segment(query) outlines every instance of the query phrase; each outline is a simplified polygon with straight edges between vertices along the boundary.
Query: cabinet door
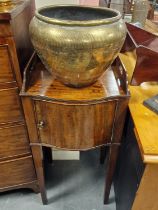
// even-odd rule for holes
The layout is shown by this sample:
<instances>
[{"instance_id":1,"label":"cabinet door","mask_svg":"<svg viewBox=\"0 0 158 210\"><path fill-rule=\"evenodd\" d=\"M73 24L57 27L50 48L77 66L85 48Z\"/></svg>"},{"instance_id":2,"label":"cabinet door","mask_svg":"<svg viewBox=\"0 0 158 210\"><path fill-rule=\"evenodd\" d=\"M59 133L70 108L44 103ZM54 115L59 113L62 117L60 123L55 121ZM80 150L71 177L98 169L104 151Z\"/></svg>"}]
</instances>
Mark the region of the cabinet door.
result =
<instances>
[{"instance_id":1,"label":"cabinet door","mask_svg":"<svg viewBox=\"0 0 158 210\"><path fill-rule=\"evenodd\" d=\"M21 106L18 94L18 89L16 88L9 88L11 89L0 90L0 124L15 122L22 121L23 119L21 110Z\"/></svg>"},{"instance_id":2,"label":"cabinet door","mask_svg":"<svg viewBox=\"0 0 158 210\"><path fill-rule=\"evenodd\" d=\"M52 145L59 148L63 148L76 150L89 149L101 145L105 144L111 141L112 132L113 128L116 104L116 101L110 101L98 104L84 105L73 105L57 104L49 102L41 101L36 101L35 103L36 107L37 123L39 126L39 131L41 142L47 144Z\"/></svg>"}]
</instances>

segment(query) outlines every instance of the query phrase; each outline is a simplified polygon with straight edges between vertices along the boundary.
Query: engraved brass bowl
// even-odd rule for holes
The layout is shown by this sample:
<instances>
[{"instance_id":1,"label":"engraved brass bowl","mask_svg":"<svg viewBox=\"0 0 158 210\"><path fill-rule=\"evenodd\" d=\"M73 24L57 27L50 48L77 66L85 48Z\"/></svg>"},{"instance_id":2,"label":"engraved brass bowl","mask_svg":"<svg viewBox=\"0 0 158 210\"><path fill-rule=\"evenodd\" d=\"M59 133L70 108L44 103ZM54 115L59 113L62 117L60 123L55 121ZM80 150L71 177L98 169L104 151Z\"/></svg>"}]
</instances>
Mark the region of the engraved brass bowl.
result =
<instances>
[{"instance_id":1,"label":"engraved brass bowl","mask_svg":"<svg viewBox=\"0 0 158 210\"><path fill-rule=\"evenodd\" d=\"M36 51L46 68L62 82L67 85L75 87L80 87L87 86L95 82L109 66L117 56L124 42L126 34L126 28L119 12L118 11L107 8L92 7L72 5L57 5L40 8L36 11L35 16L32 20L29 27L31 40Z\"/></svg>"}]
</instances>

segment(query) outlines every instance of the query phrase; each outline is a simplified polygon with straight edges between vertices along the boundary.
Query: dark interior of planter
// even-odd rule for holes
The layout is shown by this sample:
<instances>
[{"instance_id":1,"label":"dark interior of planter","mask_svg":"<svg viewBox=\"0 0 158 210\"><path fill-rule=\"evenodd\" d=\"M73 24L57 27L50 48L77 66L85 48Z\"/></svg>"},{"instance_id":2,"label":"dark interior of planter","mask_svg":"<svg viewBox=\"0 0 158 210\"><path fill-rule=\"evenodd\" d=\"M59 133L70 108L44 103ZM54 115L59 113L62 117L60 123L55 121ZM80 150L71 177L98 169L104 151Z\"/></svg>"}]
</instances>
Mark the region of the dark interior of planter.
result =
<instances>
[{"instance_id":1,"label":"dark interior of planter","mask_svg":"<svg viewBox=\"0 0 158 210\"><path fill-rule=\"evenodd\" d=\"M102 10L95 8L91 8L72 6L68 6L64 7L64 6L62 7L55 7L42 9L39 13L44 16L46 17L58 19L62 20L79 21L87 21L94 20L105 19L115 17L118 15L115 11Z\"/></svg>"}]
</instances>

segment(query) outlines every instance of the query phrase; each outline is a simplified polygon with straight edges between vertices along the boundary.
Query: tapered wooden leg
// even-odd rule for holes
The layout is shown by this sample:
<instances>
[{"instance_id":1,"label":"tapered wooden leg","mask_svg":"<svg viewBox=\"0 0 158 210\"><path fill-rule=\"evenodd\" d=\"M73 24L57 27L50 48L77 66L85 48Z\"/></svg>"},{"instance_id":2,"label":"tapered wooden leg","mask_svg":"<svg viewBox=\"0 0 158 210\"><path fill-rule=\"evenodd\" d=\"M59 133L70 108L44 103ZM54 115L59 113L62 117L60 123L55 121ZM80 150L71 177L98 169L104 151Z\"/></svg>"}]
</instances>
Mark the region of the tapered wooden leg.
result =
<instances>
[{"instance_id":1,"label":"tapered wooden leg","mask_svg":"<svg viewBox=\"0 0 158 210\"><path fill-rule=\"evenodd\" d=\"M40 191L38 183L34 184L33 182L30 186L30 190L31 189L36 193L40 193Z\"/></svg>"},{"instance_id":2,"label":"tapered wooden leg","mask_svg":"<svg viewBox=\"0 0 158 210\"><path fill-rule=\"evenodd\" d=\"M120 147L116 145L112 145L109 149L109 153L108 158L109 158L107 164L108 164L107 166L107 170L105 182L104 200L104 204L108 204L110 192L113 179L113 177L115 169L117 159L119 148Z\"/></svg>"},{"instance_id":3,"label":"tapered wooden leg","mask_svg":"<svg viewBox=\"0 0 158 210\"><path fill-rule=\"evenodd\" d=\"M47 147L44 146L43 148L43 152L45 161L51 164L53 163L52 149L53 148Z\"/></svg>"},{"instance_id":4,"label":"tapered wooden leg","mask_svg":"<svg viewBox=\"0 0 158 210\"><path fill-rule=\"evenodd\" d=\"M44 174L43 165L43 154L42 147L38 145L33 145L35 146L31 146L33 158L34 162L37 175L37 177L39 185L41 196L43 204L47 204L47 198L45 186Z\"/></svg>"},{"instance_id":5,"label":"tapered wooden leg","mask_svg":"<svg viewBox=\"0 0 158 210\"><path fill-rule=\"evenodd\" d=\"M107 146L102 146L100 149L100 164L104 164L107 152L108 148Z\"/></svg>"}]
</instances>

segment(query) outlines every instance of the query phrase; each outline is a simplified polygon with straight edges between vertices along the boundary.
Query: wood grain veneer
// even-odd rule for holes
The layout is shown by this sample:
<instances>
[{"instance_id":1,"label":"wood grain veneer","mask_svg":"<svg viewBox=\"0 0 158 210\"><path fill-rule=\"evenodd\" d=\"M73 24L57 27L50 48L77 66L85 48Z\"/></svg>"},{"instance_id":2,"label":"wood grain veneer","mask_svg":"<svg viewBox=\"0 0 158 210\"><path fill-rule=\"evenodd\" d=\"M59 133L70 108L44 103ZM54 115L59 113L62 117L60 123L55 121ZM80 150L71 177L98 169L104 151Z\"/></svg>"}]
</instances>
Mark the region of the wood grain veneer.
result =
<instances>
[{"instance_id":1,"label":"wood grain veneer","mask_svg":"<svg viewBox=\"0 0 158 210\"><path fill-rule=\"evenodd\" d=\"M23 118L20 104L20 100L18 94L18 88L12 88L10 89L6 89L0 90L0 99L1 97L0 104L0 122L1 124L6 123L21 121L23 121Z\"/></svg>"},{"instance_id":2,"label":"wood grain veneer","mask_svg":"<svg viewBox=\"0 0 158 210\"><path fill-rule=\"evenodd\" d=\"M0 75L0 83L8 82L12 82L15 81L15 77L13 71L12 67L13 69L13 67L10 61L11 61L9 52L8 45L1 45L0 48L0 64L1 68Z\"/></svg>"},{"instance_id":3,"label":"wood grain veneer","mask_svg":"<svg viewBox=\"0 0 158 210\"><path fill-rule=\"evenodd\" d=\"M22 75L24 68L32 53L32 46L29 39L28 29L29 23L34 14L34 0L15 0L14 3L7 6L1 4L0 7L0 170L0 192L13 189L22 188L31 188L37 193L39 189L31 151L29 144L29 140L23 114L23 110L19 94L21 88L22 82Z\"/></svg>"},{"instance_id":4,"label":"wood grain veneer","mask_svg":"<svg viewBox=\"0 0 158 210\"><path fill-rule=\"evenodd\" d=\"M36 101L35 104L36 109L37 123L44 122L43 128L39 129L40 138L40 142L45 144L52 145L55 147L73 150L84 150L103 145L107 143L111 144L111 139L116 107L118 102L114 100L107 102L82 106L83 105L69 105L57 104L49 102L41 101Z\"/></svg>"},{"instance_id":5,"label":"wood grain veneer","mask_svg":"<svg viewBox=\"0 0 158 210\"><path fill-rule=\"evenodd\" d=\"M156 82L147 82L139 86L129 86L130 91L132 96L130 100L129 107L131 113L135 113L131 115L135 124L136 135L138 136L138 141L141 152L143 158L147 163L151 159L151 162L155 162L154 159L154 154L157 162L158 146L158 134L157 130L158 126L158 115L143 105L143 101L157 94L158 92L158 83ZM130 75L133 68L133 62L135 62L132 56L132 53L121 54L120 57L126 68ZM147 157L149 155L149 160ZM150 158L152 156L153 154L153 158Z\"/></svg>"},{"instance_id":6,"label":"wood grain veneer","mask_svg":"<svg viewBox=\"0 0 158 210\"><path fill-rule=\"evenodd\" d=\"M29 143L26 131L26 128L24 124L17 124L16 122L16 124L4 127L0 127L0 160L5 158L15 156L27 154L30 154L30 150ZM18 136L18 141L17 139Z\"/></svg>"},{"instance_id":7,"label":"wood grain veneer","mask_svg":"<svg viewBox=\"0 0 158 210\"><path fill-rule=\"evenodd\" d=\"M148 57L148 67L145 62L142 67L141 63L144 58L141 60L140 65L138 70L142 73L145 65L147 72L151 72L150 76L144 71L143 77L141 79L141 85L135 86L129 85L131 96L129 103L129 117L126 123L127 124L126 131L124 135L124 141L122 145L116 173L116 181L114 186L115 190L116 200L116 209L121 210L150 210L148 209L157 210L158 208L157 196L158 192L158 180L157 182L158 169L158 115L143 105L143 101L155 95L157 95L158 91L158 84L157 80L156 75L152 75L154 63L156 64L157 60L154 60L154 57ZM129 76L128 80L130 83L137 60L137 56L135 51L130 51L125 53L124 53L119 56ZM147 20L146 29L153 33L157 33L158 27L149 21ZM136 38L136 41L145 41L146 38L151 37L151 34L142 33L138 32L140 36ZM153 36L151 40L151 46L153 43ZM153 81L150 77L153 76ZM157 67L155 64L155 71ZM155 50L157 47L155 45Z\"/></svg>"},{"instance_id":8,"label":"wood grain veneer","mask_svg":"<svg viewBox=\"0 0 158 210\"><path fill-rule=\"evenodd\" d=\"M34 170L34 164L33 166L32 156L26 156L28 157L24 157L12 160L13 161L6 161L0 162L0 169L1 167L0 174L0 190L1 192L1 188L3 192L3 188L15 185L19 185L24 183L28 183L33 181L36 180L36 174Z\"/></svg>"}]
</instances>

